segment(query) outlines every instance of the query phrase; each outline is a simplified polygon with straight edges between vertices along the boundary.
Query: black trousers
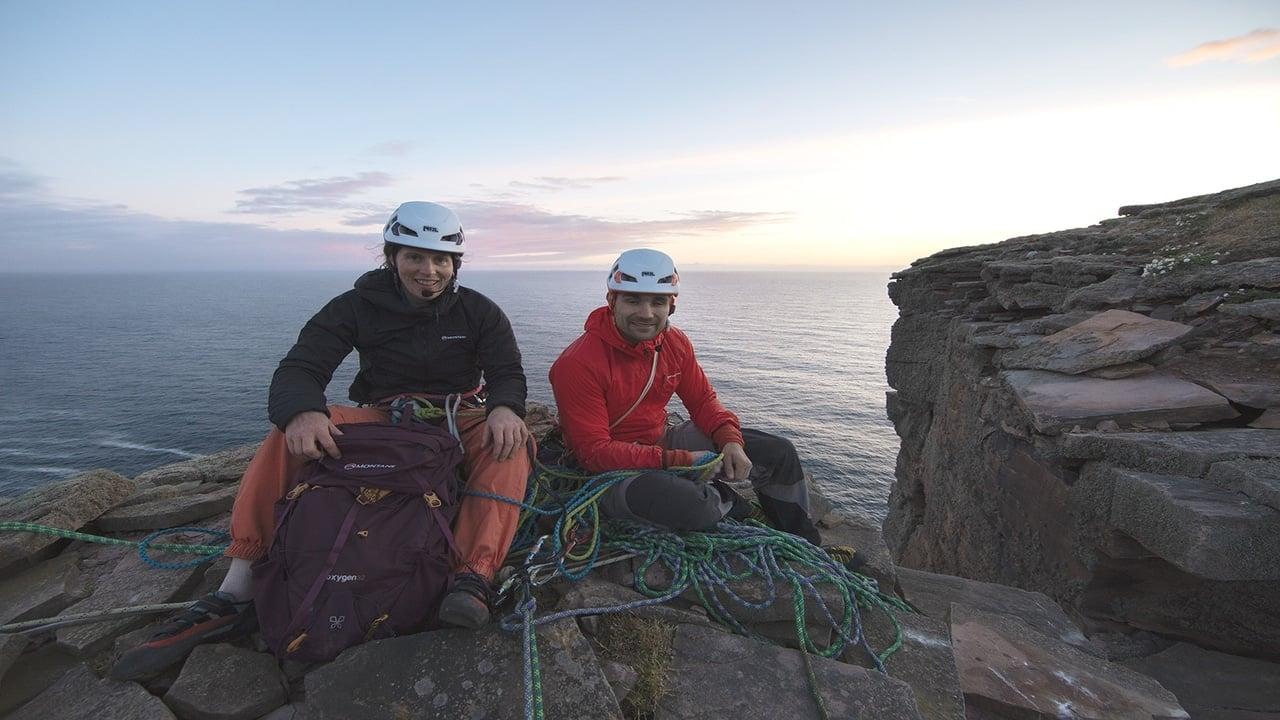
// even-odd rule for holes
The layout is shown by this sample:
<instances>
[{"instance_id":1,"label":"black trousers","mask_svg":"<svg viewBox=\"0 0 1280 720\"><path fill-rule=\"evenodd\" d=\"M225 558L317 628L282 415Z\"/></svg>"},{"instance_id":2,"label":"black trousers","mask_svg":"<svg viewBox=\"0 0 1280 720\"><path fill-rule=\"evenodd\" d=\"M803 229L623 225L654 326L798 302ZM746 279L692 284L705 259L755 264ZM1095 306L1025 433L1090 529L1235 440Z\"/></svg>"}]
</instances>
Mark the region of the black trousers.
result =
<instances>
[{"instance_id":1,"label":"black trousers","mask_svg":"<svg viewBox=\"0 0 1280 720\"><path fill-rule=\"evenodd\" d=\"M613 486L601 499L600 506L605 516L649 523L679 531L697 531L710 529L733 510L735 493L721 483L696 482L666 471L652 470ZM752 464L750 480L766 516L775 527L799 535L818 545L819 536L808 515L809 506L808 491L801 464L794 446L789 440L769 433L747 428L742 430L745 451ZM664 448L697 451L715 451L714 443L690 421L667 430L660 443Z\"/></svg>"}]
</instances>

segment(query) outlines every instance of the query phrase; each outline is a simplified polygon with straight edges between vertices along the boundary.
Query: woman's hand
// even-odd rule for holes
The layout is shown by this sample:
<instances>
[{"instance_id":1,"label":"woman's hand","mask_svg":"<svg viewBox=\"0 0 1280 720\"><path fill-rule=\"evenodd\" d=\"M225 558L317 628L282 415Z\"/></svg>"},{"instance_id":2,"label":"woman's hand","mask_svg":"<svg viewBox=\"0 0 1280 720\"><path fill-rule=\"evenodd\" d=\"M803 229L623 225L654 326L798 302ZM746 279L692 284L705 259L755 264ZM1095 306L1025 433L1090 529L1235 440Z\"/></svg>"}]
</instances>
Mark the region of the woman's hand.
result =
<instances>
[{"instance_id":1,"label":"woman's hand","mask_svg":"<svg viewBox=\"0 0 1280 720\"><path fill-rule=\"evenodd\" d=\"M507 406L498 406L488 413L484 433L484 447L492 447L492 456L499 461L504 461L510 458L526 444L529 434L526 424Z\"/></svg>"},{"instance_id":2,"label":"woman's hand","mask_svg":"<svg viewBox=\"0 0 1280 720\"><path fill-rule=\"evenodd\" d=\"M748 458L742 445L738 443L731 442L725 444L721 449L723 458L720 470L722 474L726 479L734 481L743 481L748 479L753 464Z\"/></svg>"},{"instance_id":3,"label":"woman's hand","mask_svg":"<svg viewBox=\"0 0 1280 720\"><path fill-rule=\"evenodd\" d=\"M294 416L286 426L285 437L288 450L294 457L313 459L320 459L325 453L336 459L342 456L332 436L343 434L331 421L326 414L316 411L304 411Z\"/></svg>"}]
</instances>

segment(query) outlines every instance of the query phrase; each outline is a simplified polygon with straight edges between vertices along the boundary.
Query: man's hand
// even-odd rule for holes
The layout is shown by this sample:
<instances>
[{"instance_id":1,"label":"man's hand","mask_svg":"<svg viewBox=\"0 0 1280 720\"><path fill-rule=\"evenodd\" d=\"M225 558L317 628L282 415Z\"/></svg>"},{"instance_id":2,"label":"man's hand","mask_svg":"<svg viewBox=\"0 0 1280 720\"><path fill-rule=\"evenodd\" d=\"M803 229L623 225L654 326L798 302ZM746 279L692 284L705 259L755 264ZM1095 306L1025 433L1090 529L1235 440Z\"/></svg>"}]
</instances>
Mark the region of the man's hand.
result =
<instances>
[{"instance_id":1,"label":"man's hand","mask_svg":"<svg viewBox=\"0 0 1280 720\"><path fill-rule=\"evenodd\" d=\"M488 413L484 433L484 446L492 448L493 457L499 461L507 460L524 447L530 434L524 422L507 406L498 406Z\"/></svg>"},{"instance_id":2,"label":"man's hand","mask_svg":"<svg viewBox=\"0 0 1280 720\"><path fill-rule=\"evenodd\" d=\"M721 467L721 474L726 480L741 481L747 480L753 464L748 458L742 445L738 443L731 442L726 444L720 449L723 456Z\"/></svg>"},{"instance_id":3,"label":"man's hand","mask_svg":"<svg viewBox=\"0 0 1280 720\"><path fill-rule=\"evenodd\" d=\"M304 411L294 416L286 426L285 437L287 448L291 455L301 458L320 459L325 453L334 458L340 458L341 454L333 438L343 434L324 413L316 411Z\"/></svg>"}]
</instances>

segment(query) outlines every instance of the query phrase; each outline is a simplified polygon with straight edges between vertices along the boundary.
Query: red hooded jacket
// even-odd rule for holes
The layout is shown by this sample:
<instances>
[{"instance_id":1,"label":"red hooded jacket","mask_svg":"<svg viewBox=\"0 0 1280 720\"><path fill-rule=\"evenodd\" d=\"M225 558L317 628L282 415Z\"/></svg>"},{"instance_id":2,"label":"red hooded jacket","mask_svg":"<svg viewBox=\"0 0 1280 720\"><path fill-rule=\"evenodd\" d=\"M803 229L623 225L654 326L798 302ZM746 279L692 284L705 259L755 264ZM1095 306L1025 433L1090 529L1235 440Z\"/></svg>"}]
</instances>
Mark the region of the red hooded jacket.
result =
<instances>
[{"instance_id":1,"label":"red hooded jacket","mask_svg":"<svg viewBox=\"0 0 1280 720\"><path fill-rule=\"evenodd\" d=\"M718 448L729 442L743 443L738 417L722 406L695 357L691 343L683 332L670 326L651 340L632 345L620 335L608 306L593 310L584 326L585 332L562 352L549 372L564 438L581 465L590 472L635 468L661 468L692 465L693 454L684 450L663 450L657 444L666 429L666 407L672 395L677 393L695 425L713 439ZM611 431L610 425L633 405L648 380L656 351L658 358L653 384L639 405Z\"/></svg>"}]
</instances>

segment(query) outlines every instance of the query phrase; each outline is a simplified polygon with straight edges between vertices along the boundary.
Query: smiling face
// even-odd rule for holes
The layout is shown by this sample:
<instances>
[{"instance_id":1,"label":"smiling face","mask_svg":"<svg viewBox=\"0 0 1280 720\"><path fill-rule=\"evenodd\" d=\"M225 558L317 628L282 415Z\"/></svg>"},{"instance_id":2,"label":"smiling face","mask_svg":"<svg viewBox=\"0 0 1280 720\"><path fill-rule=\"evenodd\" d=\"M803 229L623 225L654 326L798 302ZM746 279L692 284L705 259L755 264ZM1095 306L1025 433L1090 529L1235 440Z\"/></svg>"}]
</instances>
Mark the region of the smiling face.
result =
<instances>
[{"instance_id":1,"label":"smiling face","mask_svg":"<svg viewBox=\"0 0 1280 720\"><path fill-rule=\"evenodd\" d=\"M657 294L617 293L612 306L613 317L615 325L624 339L631 343L637 343L652 339L666 328L671 307L671 296Z\"/></svg>"},{"instance_id":2,"label":"smiling face","mask_svg":"<svg viewBox=\"0 0 1280 720\"><path fill-rule=\"evenodd\" d=\"M447 289L454 276L454 255L411 247L400 247L395 256L395 269L404 288L414 299L427 300L435 298Z\"/></svg>"}]
</instances>

